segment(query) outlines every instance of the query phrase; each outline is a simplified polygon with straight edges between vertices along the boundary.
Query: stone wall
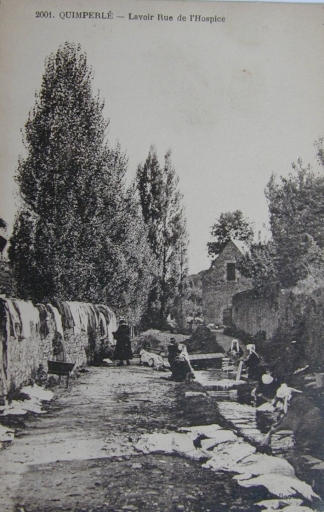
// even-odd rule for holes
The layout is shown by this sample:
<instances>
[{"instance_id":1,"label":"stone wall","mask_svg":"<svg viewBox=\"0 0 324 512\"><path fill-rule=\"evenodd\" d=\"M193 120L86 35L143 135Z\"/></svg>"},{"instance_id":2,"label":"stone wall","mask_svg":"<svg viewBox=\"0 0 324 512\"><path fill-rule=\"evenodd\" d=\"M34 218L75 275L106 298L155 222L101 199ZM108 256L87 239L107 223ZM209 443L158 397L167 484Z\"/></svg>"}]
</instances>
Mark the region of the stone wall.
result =
<instances>
[{"instance_id":1,"label":"stone wall","mask_svg":"<svg viewBox=\"0 0 324 512\"><path fill-rule=\"evenodd\" d=\"M240 274L237 268L235 270L235 280L228 280L226 268L228 263L236 263L242 255L240 251L234 243L230 241L212 264L211 268L202 274L202 292L203 314L204 320L206 324L211 323L222 324L223 320L224 310L232 308L232 296L244 290L251 288L251 281Z\"/></svg>"},{"instance_id":2,"label":"stone wall","mask_svg":"<svg viewBox=\"0 0 324 512\"><path fill-rule=\"evenodd\" d=\"M265 298L259 296L252 290L248 290L237 294L233 297L232 315L233 325L249 334L254 335L261 331L265 331L267 339L269 339L273 336L277 329L279 324L279 297Z\"/></svg>"},{"instance_id":3,"label":"stone wall","mask_svg":"<svg viewBox=\"0 0 324 512\"><path fill-rule=\"evenodd\" d=\"M260 298L251 291L238 294L233 298L233 322L237 328L242 330L249 334L254 335L261 331L265 331L267 340L283 342L297 340L304 348L307 360L316 367L320 367L324 362L324 289L320 288L305 292L299 288L281 290L276 297L269 299Z\"/></svg>"},{"instance_id":4,"label":"stone wall","mask_svg":"<svg viewBox=\"0 0 324 512\"><path fill-rule=\"evenodd\" d=\"M117 328L115 314L106 306L72 302L59 302L54 305L48 304L40 304L34 305L29 301L1 298L0 303L0 395L6 395L10 390L18 388L33 378L41 365L47 371L47 360L62 359L62 353L65 361L75 363L77 367L93 363L102 355L114 346L112 333ZM58 338L61 343L62 349L61 356L56 356L55 347Z\"/></svg>"}]
</instances>

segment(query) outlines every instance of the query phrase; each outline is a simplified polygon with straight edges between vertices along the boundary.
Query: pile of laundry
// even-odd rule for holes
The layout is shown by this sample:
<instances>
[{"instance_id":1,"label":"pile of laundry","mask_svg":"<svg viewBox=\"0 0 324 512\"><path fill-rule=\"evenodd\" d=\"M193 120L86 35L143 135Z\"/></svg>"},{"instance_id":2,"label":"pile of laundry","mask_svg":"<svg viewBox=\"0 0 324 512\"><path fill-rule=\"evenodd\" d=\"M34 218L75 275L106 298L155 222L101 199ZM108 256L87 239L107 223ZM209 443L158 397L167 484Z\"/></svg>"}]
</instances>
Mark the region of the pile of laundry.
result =
<instances>
[{"instance_id":1,"label":"pile of laundry","mask_svg":"<svg viewBox=\"0 0 324 512\"><path fill-rule=\"evenodd\" d=\"M143 365L159 370L163 370L170 369L170 365L167 360L162 357L161 355L142 349L140 352L140 363Z\"/></svg>"},{"instance_id":2,"label":"pile of laundry","mask_svg":"<svg viewBox=\"0 0 324 512\"><path fill-rule=\"evenodd\" d=\"M52 391L44 389L36 384L33 385L22 387L19 394L25 398L22 400L13 400L0 407L0 449L3 442L9 442L13 441L15 432L14 430L1 424L1 418L8 416L22 416L28 413L41 414L47 413L42 408L42 402L47 402L52 400L54 395Z\"/></svg>"},{"instance_id":3,"label":"pile of laundry","mask_svg":"<svg viewBox=\"0 0 324 512\"><path fill-rule=\"evenodd\" d=\"M267 510L278 510L286 512L304 512L313 510L306 504L321 498L315 493L310 485L296 477L294 469L290 463L283 458L258 453L256 448L236 435L232 430L221 428L218 424L189 427L184 427L175 432L146 434L141 437L136 445L136 449L144 454L157 453L175 454L204 462L202 467L218 472L228 472L234 474L233 478L241 487L255 487L260 486L264 487L274 496L280 499L264 500L256 505Z\"/></svg>"}]
</instances>

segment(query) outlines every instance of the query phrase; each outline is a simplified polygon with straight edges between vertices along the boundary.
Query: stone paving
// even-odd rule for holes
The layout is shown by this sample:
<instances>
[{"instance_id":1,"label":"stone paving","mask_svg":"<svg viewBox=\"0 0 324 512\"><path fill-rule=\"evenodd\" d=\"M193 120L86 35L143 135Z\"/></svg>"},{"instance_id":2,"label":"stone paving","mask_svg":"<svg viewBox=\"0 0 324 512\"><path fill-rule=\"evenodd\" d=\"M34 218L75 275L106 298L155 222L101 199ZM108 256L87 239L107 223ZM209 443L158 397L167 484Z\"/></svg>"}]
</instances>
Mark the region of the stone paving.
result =
<instances>
[{"instance_id":1,"label":"stone paving","mask_svg":"<svg viewBox=\"0 0 324 512\"><path fill-rule=\"evenodd\" d=\"M202 468L200 463L172 455L158 454L142 455L135 450L135 444L144 433L176 431L180 426L217 423L222 422L215 403L210 397L193 393L191 398L184 399L188 386L167 380L169 374L134 365L130 367L92 368L73 382L69 390L61 389L46 415L30 417L12 445L0 452L0 511L5 512L57 512L62 510L78 512L151 511L225 512L230 511L245 512L258 510L253 503L266 497L265 493L255 489L242 489L226 474L217 474Z\"/></svg>"}]
</instances>

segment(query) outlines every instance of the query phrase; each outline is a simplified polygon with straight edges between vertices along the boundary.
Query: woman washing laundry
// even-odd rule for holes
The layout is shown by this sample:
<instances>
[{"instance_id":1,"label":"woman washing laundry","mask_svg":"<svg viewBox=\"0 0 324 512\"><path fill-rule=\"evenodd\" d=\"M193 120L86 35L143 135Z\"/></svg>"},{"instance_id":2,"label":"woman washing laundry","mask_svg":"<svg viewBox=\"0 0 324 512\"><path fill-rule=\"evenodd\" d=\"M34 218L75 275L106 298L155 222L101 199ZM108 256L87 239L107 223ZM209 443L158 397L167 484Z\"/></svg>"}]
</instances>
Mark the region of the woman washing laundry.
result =
<instances>
[{"instance_id":1,"label":"woman washing laundry","mask_svg":"<svg viewBox=\"0 0 324 512\"><path fill-rule=\"evenodd\" d=\"M274 398L276 394L276 391L278 387L278 383L276 379L272 375L270 369L266 368L261 376L254 393L255 397L256 405L257 407L265 403L271 403Z\"/></svg>"},{"instance_id":2,"label":"woman washing laundry","mask_svg":"<svg viewBox=\"0 0 324 512\"><path fill-rule=\"evenodd\" d=\"M248 378L252 380L259 380L262 374L261 361L259 355L256 353L254 344L248 344L246 347L248 351L248 355L246 359L244 361L245 365L248 369Z\"/></svg>"},{"instance_id":3,"label":"woman washing laundry","mask_svg":"<svg viewBox=\"0 0 324 512\"><path fill-rule=\"evenodd\" d=\"M243 351L238 340L239 339L233 339L231 343L231 347L229 353L232 357L236 359L240 358L243 354Z\"/></svg>"},{"instance_id":4,"label":"woman washing laundry","mask_svg":"<svg viewBox=\"0 0 324 512\"><path fill-rule=\"evenodd\" d=\"M194 372L191 366L186 346L182 344L178 344L174 338L171 338L171 344L168 348L168 358L170 365L172 374L171 378L176 381L180 382L185 381L189 381L195 378Z\"/></svg>"}]
</instances>

